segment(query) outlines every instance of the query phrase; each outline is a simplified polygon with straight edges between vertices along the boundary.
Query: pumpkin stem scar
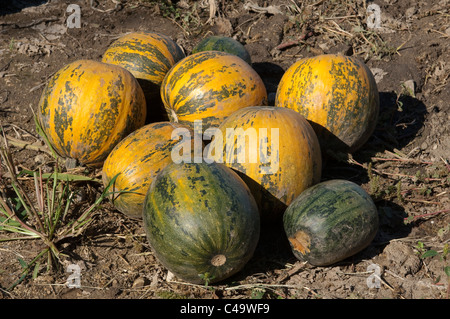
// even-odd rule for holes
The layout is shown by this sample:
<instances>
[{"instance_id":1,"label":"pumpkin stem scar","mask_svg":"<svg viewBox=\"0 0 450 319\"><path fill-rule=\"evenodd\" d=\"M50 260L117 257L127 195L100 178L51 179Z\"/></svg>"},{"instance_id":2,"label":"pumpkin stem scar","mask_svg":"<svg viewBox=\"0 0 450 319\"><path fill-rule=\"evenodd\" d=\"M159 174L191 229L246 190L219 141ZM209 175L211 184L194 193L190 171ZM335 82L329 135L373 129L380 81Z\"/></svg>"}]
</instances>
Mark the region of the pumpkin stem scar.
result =
<instances>
[{"instance_id":1,"label":"pumpkin stem scar","mask_svg":"<svg viewBox=\"0 0 450 319\"><path fill-rule=\"evenodd\" d=\"M310 252L310 237L304 232L300 230L295 233L293 237L289 237L289 240L291 244L296 251L298 251L303 254Z\"/></svg>"},{"instance_id":2,"label":"pumpkin stem scar","mask_svg":"<svg viewBox=\"0 0 450 319\"><path fill-rule=\"evenodd\" d=\"M225 265L226 259L227 259L225 255L221 254L217 255L216 255L211 258L211 264L214 266L218 267L223 265L224 263Z\"/></svg>"}]
</instances>

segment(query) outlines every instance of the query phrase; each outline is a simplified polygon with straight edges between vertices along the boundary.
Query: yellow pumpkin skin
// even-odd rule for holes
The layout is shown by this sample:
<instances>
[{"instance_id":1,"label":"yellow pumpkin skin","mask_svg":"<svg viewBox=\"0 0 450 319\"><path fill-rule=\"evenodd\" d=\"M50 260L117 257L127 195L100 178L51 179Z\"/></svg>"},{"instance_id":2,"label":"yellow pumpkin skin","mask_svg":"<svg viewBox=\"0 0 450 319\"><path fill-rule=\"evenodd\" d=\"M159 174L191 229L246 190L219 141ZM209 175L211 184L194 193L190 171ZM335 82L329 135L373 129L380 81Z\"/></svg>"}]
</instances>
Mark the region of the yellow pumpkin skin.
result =
<instances>
[{"instance_id":1,"label":"yellow pumpkin skin","mask_svg":"<svg viewBox=\"0 0 450 319\"><path fill-rule=\"evenodd\" d=\"M42 128L54 150L62 157L76 159L80 164L95 167L100 167L110 152L118 142L133 131L144 125L146 113L146 106L144 94L137 81L130 72L120 67L90 60L78 60L67 65L58 71L51 79L43 91L39 104L38 118Z\"/></svg>"},{"instance_id":2,"label":"yellow pumpkin skin","mask_svg":"<svg viewBox=\"0 0 450 319\"><path fill-rule=\"evenodd\" d=\"M277 107L255 106L239 110L229 116L218 128L221 132L222 141L214 137L205 150L206 158L222 162L236 171L248 185L257 202L264 221L272 221L278 219L288 205L304 190L319 182L321 178L322 160L319 142L315 133L308 121L299 113L286 108ZM247 138L245 145L245 157L239 158L240 154L237 150L240 145L236 137L239 129L251 136L252 129L257 134L258 142L257 147L252 146L251 138ZM229 141L233 141L234 151L228 151ZM266 147L260 142L266 141ZM266 152L265 155L261 156L261 152Z\"/></svg>"},{"instance_id":3,"label":"yellow pumpkin skin","mask_svg":"<svg viewBox=\"0 0 450 319\"><path fill-rule=\"evenodd\" d=\"M354 57L332 54L327 54L301 59L295 63L286 71L281 80L278 87L275 100L275 106L290 108L300 113L309 120L317 135L321 144L322 150L327 150L352 153L357 150L368 140L375 128L379 111L379 96L377 86L370 69L361 61Z\"/></svg>"},{"instance_id":4,"label":"yellow pumpkin skin","mask_svg":"<svg viewBox=\"0 0 450 319\"><path fill-rule=\"evenodd\" d=\"M120 66L126 69L132 73L138 81L142 88L146 97L148 112L147 122L153 122L163 120L169 120L160 99L160 86L166 74L171 67L180 60L186 56L180 46L169 37L163 34L152 32L141 32L132 32L121 37L112 43L105 52L102 59L103 62Z\"/></svg>"},{"instance_id":5,"label":"yellow pumpkin skin","mask_svg":"<svg viewBox=\"0 0 450 319\"><path fill-rule=\"evenodd\" d=\"M232 113L244 107L267 104L267 93L263 81L253 68L243 60L235 55L217 51L203 51L188 56L176 64L167 74L161 86L161 97L169 117L171 121L177 122L188 125L192 128L195 120L202 120L202 125L205 130L210 127L218 127L223 120Z\"/></svg>"},{"instance_id":6,"label":"yellow pumpkin skin","mask_svg":"<svg viewBox=\"0 0 450 319\"><path fill-rule=\"evenodd\" d=\"M138 219L142 218L143 205L147 191L151 183L158 173L169 164L173 162L171 154L173 147L181 142L178 135L171 136L175 129L185 129L191 139L191 156L193 159L194 146L193 141L194 133L187 127L180 124L166 121L148 124L135 131L126 137L114 148L105 161L102 172L102 179L105 186L117 175L117 177L112 187L113 191L117 193L113 196L112 200L114 207L124 214L132 218ZM183 143L189 141L183 140Z\"/></svg>"}]
</instances>

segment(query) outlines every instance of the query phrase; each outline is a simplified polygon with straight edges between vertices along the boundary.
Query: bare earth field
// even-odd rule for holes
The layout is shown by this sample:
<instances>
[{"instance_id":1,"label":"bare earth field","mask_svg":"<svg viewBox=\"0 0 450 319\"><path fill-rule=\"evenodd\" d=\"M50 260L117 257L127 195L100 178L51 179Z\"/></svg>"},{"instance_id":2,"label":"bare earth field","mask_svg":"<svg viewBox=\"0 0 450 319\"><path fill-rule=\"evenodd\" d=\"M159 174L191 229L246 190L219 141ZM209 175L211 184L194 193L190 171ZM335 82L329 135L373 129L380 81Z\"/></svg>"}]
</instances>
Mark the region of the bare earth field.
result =
<instances>
[{"instance_id":1,"label":"bare earth field","mask_svg":"<svg viewBox=\"0 0 450 319\"><path fill-rule=\"evenodd\" d=\"M56 298L125 299L170 299L174 298L207 299L444 299L449 297L449 268L450 208L450 1L362 0L326 1L187 0L175 1L126 0L53 0L47 1L15 0L0 3L0 122L2 131L1 146L7 140L17 173L24 170L52 172L55 162L36 130L33 113L37 108L42 89L52 74L68 63L80 59L100 60L107 47L122 34L139 30L160 32L171 37L189 54L196 43L207 35L218 34L233 37L243 43L251 55L254 69L263 77L272 104L278 82L286 69L300 58L325 53L341 53L361 58L375 74L380 94L381 108L376 131L364 147L352 156L327 159L323 168L323 179L344 178L358 183L372 196L379 210L380 228L373 243L362 252L338 264L328 267L314 267L295 259L285 238L275 225L271 234L263 234L254 256L241 272L224 282L213 285L192 285L171 277L151 253L141 222L127 218L105 200L99 205L94 219L80 235L68 237L56 244L61 254L59 267L47 269L48 260L41 257L23 278L23 272L45 246L41 240L15 240L20 234L0 230L0 299ZM75 194L69 215L74 218L100 196L104 186L94 180L101 177L101 171L77 167L68 173L92 177L93 181L72 181L68 186ZM80 28L68 28L66 23L72 12L65 12L70 4L78 4L81 9ZM67 287L70 264L79 265L81 281L79 288ZM0 189L4 195L10 191L10 177L3 161L0 168ZM19 180L34 199L34 179L25 173ZM368 5L379 10L379 21L377 14L368 10Z\"/></svg>"}]
</instances>

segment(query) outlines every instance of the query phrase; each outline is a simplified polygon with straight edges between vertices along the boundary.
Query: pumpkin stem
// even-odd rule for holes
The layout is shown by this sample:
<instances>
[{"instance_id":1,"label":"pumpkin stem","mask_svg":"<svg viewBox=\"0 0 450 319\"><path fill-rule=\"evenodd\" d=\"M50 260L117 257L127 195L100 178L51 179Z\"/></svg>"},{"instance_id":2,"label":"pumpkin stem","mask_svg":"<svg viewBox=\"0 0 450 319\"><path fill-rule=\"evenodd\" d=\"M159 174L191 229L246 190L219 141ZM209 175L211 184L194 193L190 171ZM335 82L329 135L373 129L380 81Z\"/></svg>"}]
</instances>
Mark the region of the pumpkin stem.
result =
<instances>
[{"instance_id":1,"label":"pumpkin stem","mask_svg":"<svg viewBox=\"0 0 450 319\"><path fill-rule=\"evenodd\" d=\"M178 118L176 113L172 108L171 110L171 114L172 120L176 123L178 123Z\"/></svg>"},{"instance_id":2,"label":"pumpkin stem","mask_svg":"<svg viewBox=\"0 0 450 319\"><path fill-rule=\"evenodd\" d=\"M226 261L226 256L222 254L218 254L220 255L216 255L211 258L211 264L214 266L218 267L224 265Z\"/></svg>"}]
</instances>

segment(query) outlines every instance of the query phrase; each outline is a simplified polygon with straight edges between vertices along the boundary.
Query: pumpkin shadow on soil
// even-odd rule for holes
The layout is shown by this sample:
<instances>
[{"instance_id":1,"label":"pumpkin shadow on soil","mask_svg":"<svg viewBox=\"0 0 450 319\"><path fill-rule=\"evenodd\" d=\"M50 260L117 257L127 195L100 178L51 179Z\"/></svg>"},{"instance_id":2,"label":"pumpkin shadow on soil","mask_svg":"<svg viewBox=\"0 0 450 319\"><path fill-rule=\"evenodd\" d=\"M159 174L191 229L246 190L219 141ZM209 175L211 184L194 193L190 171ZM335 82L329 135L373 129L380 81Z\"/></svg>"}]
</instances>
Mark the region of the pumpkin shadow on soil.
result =
<instances>
[{"instance_id":1,"label":"pumpkin shadow on soil","mask_svg":"<svg viewBox=\"0 0 450 319\"><path fill-rule=\"evenodd\" d=\"M242 270L222 282L231 286L240 281L245 280L249 277L254 276L258 276L258 274L268 274L274 271L285 269L287 263L294 263L296 259L290 248L289 242L285 234L281 217L279 220L273 221L270 225L267 223L262 223L259 241L252 256Z\"/></svg>"},{"instance_id":2,"label":"pumpkin shadow on soil","mask_svg":"<svg viewBox=\"0 0 450 319\"><path fill-rule=\"evenodd\" d=\"M401 149L409 144L417 135L423 127L427 110L425 105L419 100L413 97L406 95L399 95L394 92L380 92L380 109L377 124L373 133L366 143L351 155L358 163L368 163L377 153L387 151L394 151L397 149ZM369 179L366 169L352 165L346 162L346 158L344 155L343 160L339 160L339 155L329 156L331 154L324 154L323 169L323 175L321 179L342 178L351 180L359 184L367 183ZM330 133L328 133L331 142L336 143L341 143Z\"/></svg>"},{"instance_id":3,"label":"pumpkin shadow on soil","mask_svg":"<svg viewBox=\"0 0 450 319\"><path fill-rule=\"evenodd\" d=\"M396 149L400 149L406 146L415 139L424 125L425 118L427 113L427 109L423 102L409 95L398 94L394 92L379 92L380 102L380 110L376 128L374 132L367 142L353 155L366 162L377 153L385 151L392 151Z\"/></svg>"},{"instance_id":4,"label":"pumpkin shadow on soil","mask_svg":"<svg viewBox=\"0 0 450 319\"><path fill-rule=\"evenodd\" d=\"M35 6L39 6L44 4L48 2L48 0L13 0L11 1L1 1L4 2L8 2L6 3L7 4L3 3L2 4L0 8L0 16L2 16L19 12L26 8Z\"/></svg>"},{"instance_id":5,"label":"pumpkin shadow on soil","mask_svg":"<svg viewBox=\"0 0 450 319\"><path fill-rule=\"evenodd\" d=\"M260 214L260 235L258 243L251 259L245 266L243 270L233 276L228 282L235 280L241 280L250 275L258 273L264 273L271 270L283 268L286 263L293 260L294 256L291 250L290 245L284 230L282 216L288 206L274 196L257 182L248 176L241 172L233 170L239 175L249 188L257 203Z\"/></svg>"}]
</instances>

